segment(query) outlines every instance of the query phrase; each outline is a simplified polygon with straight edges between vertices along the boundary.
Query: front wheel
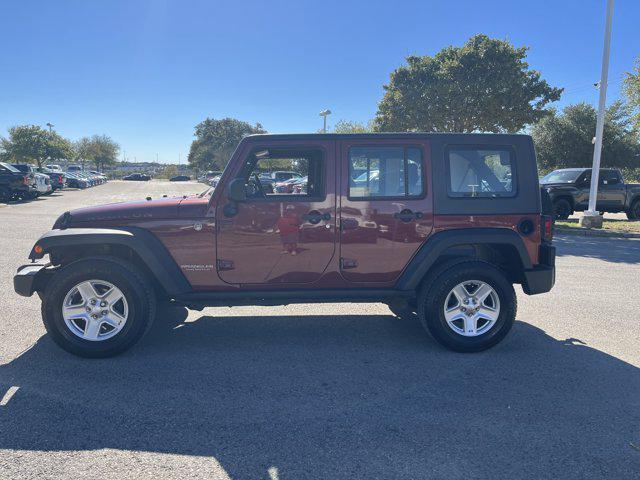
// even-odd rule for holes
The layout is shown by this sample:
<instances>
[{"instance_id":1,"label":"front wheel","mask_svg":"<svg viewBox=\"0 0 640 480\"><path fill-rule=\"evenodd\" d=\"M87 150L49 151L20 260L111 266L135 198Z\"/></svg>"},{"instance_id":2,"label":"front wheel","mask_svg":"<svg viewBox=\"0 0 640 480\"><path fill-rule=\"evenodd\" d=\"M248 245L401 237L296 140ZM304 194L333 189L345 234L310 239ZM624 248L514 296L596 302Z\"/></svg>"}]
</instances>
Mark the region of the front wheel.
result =
<instances>
[{"instance_id":1,"label":"front wheel","mask_svg":"<svg viewBox=\"0 0 640 480\"><path fill-rule=\"evenodd\" d=\"M75 262L61 269L49 282L43 295L42 314L46 330L60 347L73 354L85 357L107 357L116 355L128 349L140 339L149 328L155 315L156 301L153 288L141 272L134 266L118 259L92 258Z\"/></svg>"},{"instance_id":2,"label":"front wheel","mask_svg":"<svg viewBox=\"0 0 640 480\"><path fill-rule=\"evenodd\" d=\"M512 285L503 272L491 264L478 261L469 261L454 265L441 273L431 282L424 286L418 300L418 314L425 329L441 344L451 350L462 352L476 352L490 348L500 342L509 332L514 324L517 307L516 295Z\"/></svg>"},{"instance_id":3,"label":"front wheel","mask_svg":"<svg viewBox=\"0 0 640 480\"><path fill-rule=\"evenodd\" d=\"M555 217L560 220L564 220L568 219L573 212L571 205L568 200L564 199L557 199L553 204Z\"/></svg>"}]
</instances>

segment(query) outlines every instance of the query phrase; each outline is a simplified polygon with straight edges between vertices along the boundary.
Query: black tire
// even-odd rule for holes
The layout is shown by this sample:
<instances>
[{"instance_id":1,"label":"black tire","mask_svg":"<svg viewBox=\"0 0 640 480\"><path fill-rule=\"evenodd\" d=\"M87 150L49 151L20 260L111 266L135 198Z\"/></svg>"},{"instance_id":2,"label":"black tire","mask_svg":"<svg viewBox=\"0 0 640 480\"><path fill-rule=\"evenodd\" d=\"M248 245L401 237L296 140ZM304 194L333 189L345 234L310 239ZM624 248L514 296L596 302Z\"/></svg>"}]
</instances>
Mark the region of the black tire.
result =
<instances>
[{"instance_id":1,"label":"black tire","mask_svg":"<svg viewBox=\"0 0 640 480\"><path fill-rule=\"evenodd\" d=\"M553 206L555 218L560 220L564 220L568 219L571 214L573 213L573 209L569 201L565 199L561 198L553 202Z\"/></svg>"},{"instance_id":2,"label":"black tire","mask_svg":"<svg viewBox=\"0 0 640 480\"><path fill-rule=\"evenodd\" d=\"M97 358L114 356L123 352L138 342L151 326L156 313L156 297L152 285L136 267L129 263L116 258L97 257L76 261L62 268L48 283L43 296L42 315L45 328L55 342L66 351L79 356ZM100 280L109 282L121 290L127 302L129 314L123 328L114 336L105 340L95 341L86 340L74 334L66 324L62 314L62 308L65 297L75 286L86 280Z\"/></svg>"},{"instance_id":3,"label":"black tire","mask_svg":"<svg viewBox=\"0 0 640 480\"><path fill-rule=\"evenodd\" d=\"M626 213L627 216L629 220L640 220L640 198L633 200L629 210Z\"/></svg>"},{"instance_id":4,"label":"black tire","mask_svg":"<svg viewBox=\"0 0 640 480\"><path fill-rule=\"evenodd\" d=\"M451 350L459 352L478 352L492 347L504 339L511 329L514 323L517 309L517 301L515 292L505 273L493 265L486 262L469 260L454 264L441 270L427 282L423 286L419 294L418 303L418 315L424 328L438 343ZM472 280L477 280L486 283L493 288L498 297L500 304L500 310L497 320L488 330L476 336L464 336L454 331L447 323L444 312L445 304L452 289L461 283Z\"/></svg>"}]
</instances>

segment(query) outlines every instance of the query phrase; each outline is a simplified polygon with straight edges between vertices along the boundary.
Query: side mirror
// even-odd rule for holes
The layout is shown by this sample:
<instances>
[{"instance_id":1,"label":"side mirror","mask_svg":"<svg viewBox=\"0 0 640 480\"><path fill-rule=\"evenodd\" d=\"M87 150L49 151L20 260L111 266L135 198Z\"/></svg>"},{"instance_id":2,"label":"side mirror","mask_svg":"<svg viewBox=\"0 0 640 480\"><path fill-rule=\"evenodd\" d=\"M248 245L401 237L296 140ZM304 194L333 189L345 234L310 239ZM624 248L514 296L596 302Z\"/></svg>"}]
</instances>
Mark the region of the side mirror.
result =
<instances>
[{"instance_id":1,"label":"side mirror","mask_svg":"<svg viewBox=\"0 0 640 480\"><path fill-rule=\"evenodd\" d=\"M229 184L227 192L227 196L229 200L236 202L242 202L246 200L246 194L245 181L240 178L234 178Z\"/></svg>"}]
</instances>

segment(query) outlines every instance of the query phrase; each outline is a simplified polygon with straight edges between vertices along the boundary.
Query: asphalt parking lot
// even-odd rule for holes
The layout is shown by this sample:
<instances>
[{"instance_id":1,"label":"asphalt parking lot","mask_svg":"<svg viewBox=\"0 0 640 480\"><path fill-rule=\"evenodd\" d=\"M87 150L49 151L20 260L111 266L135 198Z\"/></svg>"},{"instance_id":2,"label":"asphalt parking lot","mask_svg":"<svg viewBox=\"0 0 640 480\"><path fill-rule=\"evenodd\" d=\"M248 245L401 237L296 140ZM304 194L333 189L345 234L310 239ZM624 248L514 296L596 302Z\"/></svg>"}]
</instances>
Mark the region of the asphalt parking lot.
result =
<instances>
[{"instance_id":1,"label":"asphalt parking lot","mask_svg":"<svg viewBox=\"0 0 640 480\"><path fill-rule=\"evenodd\" d=\"M487 353L464 355L445 351L426 336L411 312L396 318L385 305L302 305L278 307L211 308L199 312L176 308L164 312L147 337L135 348L115 359L89 360L73 357L52 344L41 323L39 298L22 298L13 293L12 277L38 236L49 229L58 215L71 208L100 203L201 191L202 184L152 181L148 183L113 182L84 191L66 191L41 200L0 207L0 400L0 478L218 478L222 479L395 478L564 478L639 478L640 470L640 241L566 236L558 239L558 276L553 292L530 298L518 291L519 311L515 329L507 340Z\"/></svg>"}]
</instances>

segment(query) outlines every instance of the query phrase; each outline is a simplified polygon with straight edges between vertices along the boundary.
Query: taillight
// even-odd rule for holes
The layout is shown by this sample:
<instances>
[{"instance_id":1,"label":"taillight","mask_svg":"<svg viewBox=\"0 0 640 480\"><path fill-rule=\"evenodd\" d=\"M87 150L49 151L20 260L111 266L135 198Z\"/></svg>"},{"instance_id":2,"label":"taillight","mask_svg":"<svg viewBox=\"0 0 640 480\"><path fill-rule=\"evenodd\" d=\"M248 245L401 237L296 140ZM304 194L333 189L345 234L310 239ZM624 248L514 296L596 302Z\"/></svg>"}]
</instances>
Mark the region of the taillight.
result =
<instances>
[{"instance_id":1,"label":"taillight","mask_svg":"<svg viewBox=\"0 0 640 480\"><path fill-rule=\"evenodd\" d=\"M546 242L551 242L553 238L554 220L553 216L543 215L541 217L541 226L542 240Z\"/></svg>"},{"instance_id":2,"label":"taillight","mask_svg":"<svg viewBox=\"0 0 640 480\"><path fill-rule=\"evenodd\" d=\"M23 184L25 185L29 185L30 183L30 177L28 175L24 175L26 176L23 176Z\"/></svg>"}]
</instances>

